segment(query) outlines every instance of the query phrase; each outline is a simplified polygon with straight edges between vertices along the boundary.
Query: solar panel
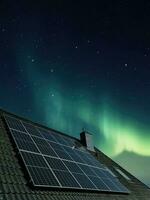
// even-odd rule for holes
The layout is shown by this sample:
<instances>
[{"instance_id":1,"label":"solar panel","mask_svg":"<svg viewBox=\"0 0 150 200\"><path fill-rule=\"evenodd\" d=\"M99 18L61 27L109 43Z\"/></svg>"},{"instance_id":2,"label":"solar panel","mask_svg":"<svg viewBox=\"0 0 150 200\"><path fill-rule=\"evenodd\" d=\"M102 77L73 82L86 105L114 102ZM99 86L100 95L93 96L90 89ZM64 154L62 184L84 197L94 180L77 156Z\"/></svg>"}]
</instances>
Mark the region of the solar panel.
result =
<instances>
[{"instance_id":1,"label":"solar panel","mask_svg":"<svg viewBox=\"0 0 150 200\"><path fill-rule=\"evenodd\" d=\"M118 179L111 174L108 169L93 157L81 144L77 148L76 143L77 141L66 136L61 135L57 132L45 129L20 119L7 115L4 116L4 117L13 139L21 156L28 173L31 181L34 186L41 187L69 188L73 189L90 190L100 191L129 193L129 191L120 183Z\"/></svg>"},{"instance_id":2,"label":"solar panel","mask_svg":"<svg viewBox=\"0 0 150 200\"><path fill-rule=\"evenodd\" d=\"M60 187L60 185L56 178L55 177L52 172L49 168L43 168L31 166L27 166L27 169L31 177L31 179L34 185L43 186Z\"/></svg>"},{"instance_id":3,"label":"solar panel","mask_svg":"<svg viewBox=\"0 0 150 200\"><path fill-rule=\"evenodd\" d=\"M89 177L84 174L80 174L74 173L73 174L78 182L79 182L82 188L89 189L98 189L96 187L92 182Z\"/></svg>"}]
</instances>

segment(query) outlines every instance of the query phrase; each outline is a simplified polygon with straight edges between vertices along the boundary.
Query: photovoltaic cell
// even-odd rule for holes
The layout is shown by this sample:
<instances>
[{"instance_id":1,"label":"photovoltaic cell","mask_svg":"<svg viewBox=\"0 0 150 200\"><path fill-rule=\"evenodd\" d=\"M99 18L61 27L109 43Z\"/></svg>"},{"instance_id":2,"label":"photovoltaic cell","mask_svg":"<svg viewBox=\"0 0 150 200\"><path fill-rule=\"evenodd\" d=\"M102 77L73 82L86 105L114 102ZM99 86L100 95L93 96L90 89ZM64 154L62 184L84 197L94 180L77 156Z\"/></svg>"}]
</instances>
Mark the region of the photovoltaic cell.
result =
<instances>
[{"instance_id":1,"label":"photovoltaic cell","mask_svg":"<svg viewBox=\"0 0 150 200\"><path fill-rule=\"evenodd\" d=\"M30 135L39 136L37 137L42 137L39 131L32 125L28 123L23 122L23 124L25 128Z\"/></svg>"},{"instance_id":2,"label":"photovoltaic cell","mask_svg":"<svg viewBox=\"0 0 150 200\"><path fill-rule=\"evenodd\" d=\"M15 142L19 149L26 150L26 151L39 152L36 146L33 142L31 138L28 134L19 132L14 130L11 130L11 132Z\"/></svg>"},{"instance_id":3,"label":"photovoltaic cell","mask_svg":"<svg viewBox=\"0 0 150 200\"><path fill-rule=\"evenodd\" d=\"M92 182L90 181L88 177L83 174L81 174L73 173L74 176L79 183L82 187L82 188L91 189L96 189L96 188Z\"/></svg>"},{"instance_id":4,"label":"photovoltaic cell","mask_svg":"<svg viewBox=\"0 0 150 200\"><path fill-rule=\"evenodd\" d=\"M101 178L108 178L106 173L104 172L107 170L103 170L99 168L92 168L96 175L100 177Z\"/></svg>"},{"instance_id":5,"label":"photovoltaic cell","mask_svg":"<svg viewBox=\"0 0 150 200\"><path fill-rule=\"evenodd\" d=\"M48 140L53 142L57 142L51 133L52 132L45 131L47 130L40 129L38 128L39 131L44 138Z\"/></svg>"},{"instance_id":6,"label":"photovoltaic cell","mask_svg":"<svg viewBox=\"0 0 150 200\"><path fill-rule=\"evenodd\" d=\"M89 176L90 180L96 185L96 187L102 191L109 191L110 190L108 186L104 184L104 183L99 177L93 176Z\"/></svg>"},{"instance_id":7,"label":"photovoltaic cell","mask_svg":"<svg viewBox=\"0 0 150 200\"><path fill-rule=\"evenodd\" d=\"M129 191L119 182L117 178L110 173L109 170L98 161L84 148L80 144L78 148L76 145L78 143L75 139L71 139L58 133L54 131L48 130L20 119L7 115L4 116L8 127L20 154L34 186L47 187L69 188L76 189L81 189L112 192L118 192L129 193Z\"/></svg>"},{"instance_id":8,"label":"photovoltaic cell","mask_svg":"<svg viewBox=\"0 0 150 200\"><path fill-rule=\"evenodd\" d=\"M21 154L24 160L24 161L26 164L27 165L33 166L42 167L48 168L48 166L44 159L41 155L37 154L35 154L27 152L21 151Z\"/></svg>"},{"instance_id":9,"label":"photovoltaic cell","mask_svg":"<svg viewBox=\"0 0 150 200\"><path fill-rule=\"evenodd\" d=\"M118 191L119 189L115 183L111 181L113 180L109 179L106 179L102 178L102 181L109 187L111 191Z\"/></svg>"},{"instance_id":10,"label":"photovoltaic cell","mask_svg":"<svg viewBox=\"0 0 150 200\"><path fill-rule=\"evenodd\" d=\"M96 175L91 169L89 166L79 164L79 167L83 170L85 174L90 175L96 176Z\"/></svg>"},{"instance_id":11,"label":"photovoltaic cell","mask_svg":"<svg viewBox=\"0 0 150 200\"><path fill-rule=\"evenodd\" d=\"M67 155L67 152L59 150L60 149L55 149L55 151L59 158L67 160L72 160L72 159L69 155L68 153Z\"/></svg>"},{"instance_id":12,"label":"photovoltaic cell","mask_svg":"<svg viewBox=\"0 0 150 200\"><path fill-rule=\"evenodd\" d=\"M62 137L57 134L55 134L54 137L58 143L65 145L67 145L67 142L62 138L64 137Z\"/></svg>"},{"instance_id":13,"label":"photovoltaic cell","mask_svg":"<svg viewBox=\"0 0 150 200\"><path fill-rule=\"evenodd\" d=\"M51 147L55 150L59 150L64 151L63 146L57 143L53 142L48 142Z\"/></svg>"},{"instance_id":14,"label":"photovoltaic cell","mask_svg":"<svg viewBox=\"0 0 150 200\"><path fill-rule=\"evenodd\" d=\"M18 130L22 132L26 132L26 131L21 122L17 119L9 116L5 116L6 121L7 119L8 126L12 129Z\"/></svg>"},{"instance_id":15,"label":"photovoltaic cell","mask_svg":"<svg viewBox=\"0 0 150 200\"><path fill-rule=\"evenodd\" d=\"M77 188L81 188L77 181L75 179L72 174L66 171L60 171L54 170L54 174L55 173L58 178L59 176L59 180L62 186L64 187Z\"/></svg>"},{"instance_id":16,"label":"photovoltaic cell","mask_svg":"<svg viewBox=\"0 0 150 200\"><path fill-rule=\"evenodd\" d=\"M41 138L40 138L33 136L32 137L32 138L37 145L42 145L43 146L50 147L50 146L47 141Z\"/></svg>"},{"instance_id":17,"label":"photovoltaic cell","mask_svg":"<svg viewBox=\"0 0 150 200\"><path fill-rule=\"evenodd\" d=\"M43 168L35 167L27 166L27 168L33 180L35 186L45 186L60 187L60 185L58 181L56 179L51 170L47 168Z\"/></svg>"},{"instance_id":18,"label":"photovoltaic cell","mask_svg":"<svg viewBox=\"0 0 150 200\"><path fill-rule=\"evenodd\" d=\"M50 167L55 170L63 170L67 171L67 169L63 162L58 158L45 157L45 158L47 161Z\"/></svg>"},{"instance_id":19,"label":"photovoltaic cell","mask_svg":"<svg viewBox=\"0 0 150 200\"><path fill-rule=\"evenodd\" d=\"M79 173L82 174L83 172L77 164L73 162L63 161L64 163L71 172Z\"/></svg>"},{"instance_id":20,"label":"photovoltaic cell","mask_svg":"<svg viewBox=\"0 0 150 200\"><path fill-rule=\"evenodd\" d=\"M17 140L21 140L25 141L32 142L32 140L30 136L28 134L20 132L13 130L11 130L13 137Z\"/></svg>"},{"instance_id":21,"label":"photovoltaic cell","mask_svg":"<svg viewBox=\"0 0 150 200\"><path fill-rule=\"evenodd\" d=\"M78 163L84 163L85 165L85 162L74 152L75 153L70 153L68 152L69 155L72 159L73 160Z\"/></svg>"},{"instance_id":22,"label":"photovoltaic cell","mask_svg":"<svg viewBox=\"0 0 150 200\"><path fill-rule=\"evenodd\" d=\"M54 157L58 157L54 150L49 146L48 148L48 146L38 145L37 144L38 148L43 155L46 155Z\"/></svg>"},{"instance_id":23,"label":"photovoltaic cell","mask_svg":"<svg viewBox=\"0 0 150 200\"><path fill-rule=\"evenodd\" d=\"M121 184L116 178L113 182L114 184L115 182L115 184L119 189L120 191L129 192L126 187Z\"/></svg>"},{"instance_id":24,"label":"photovoltaic cell","mask_svg":"<svg viewBox=\"0 0 150 200\"><path fill-rule=\"evenodd\" d=\"M18 147L20 150L24 150L34 152L39 153L39 151L33 142L31 142L20 140L16 140L16 143Z\"/></svg>"}]
</instances>

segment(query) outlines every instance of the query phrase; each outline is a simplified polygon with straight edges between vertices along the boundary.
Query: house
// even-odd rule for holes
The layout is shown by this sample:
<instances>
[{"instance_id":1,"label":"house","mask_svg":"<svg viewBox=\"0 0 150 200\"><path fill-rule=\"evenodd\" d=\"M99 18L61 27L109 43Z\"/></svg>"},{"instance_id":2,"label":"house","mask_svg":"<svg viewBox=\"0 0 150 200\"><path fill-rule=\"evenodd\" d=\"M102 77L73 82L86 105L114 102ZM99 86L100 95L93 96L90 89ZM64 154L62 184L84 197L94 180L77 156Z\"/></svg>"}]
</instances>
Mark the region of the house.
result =
<instances>
[{"instance_id":1,"label":"house","mask_svg":"<svg viewBox=\"0 0 150 200\"><path fill-rule=\"evenodd\" d=\"M120 166L98 149L93 146L91 134L83 130L80 135L80 139L75 138L60 132L7 112L3 110L0 110L0 200L54 200L58 199L65 200L116 200L150 200L150 189L143 183Z\"/></svg>"}]
</instances>

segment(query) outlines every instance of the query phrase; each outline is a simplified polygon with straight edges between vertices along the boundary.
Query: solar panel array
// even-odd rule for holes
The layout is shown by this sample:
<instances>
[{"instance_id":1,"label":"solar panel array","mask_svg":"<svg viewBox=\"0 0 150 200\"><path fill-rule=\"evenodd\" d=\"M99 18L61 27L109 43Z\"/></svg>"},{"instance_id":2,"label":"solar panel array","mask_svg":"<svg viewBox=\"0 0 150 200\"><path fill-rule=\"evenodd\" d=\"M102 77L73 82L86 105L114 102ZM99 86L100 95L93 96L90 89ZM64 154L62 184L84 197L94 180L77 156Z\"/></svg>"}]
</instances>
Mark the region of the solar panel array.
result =
<instances>
[{"instance_id":1,"label":"solar panel array","mask_svg":"<svg viewBox=\"0 0 150 200\"><path fill-rule=\"evenodd\" d=\"M130 193L119 181L116 177L112 175L109 170L92 156L85 148L81 148L75 147L76 140L63 135L51 130L48 130L43 128L13 117L6 114L4 117L19 152L22 158L31 180L34 186L47 187L65 188L102 191L115 192Z\"/></svg>"}]
</instances>

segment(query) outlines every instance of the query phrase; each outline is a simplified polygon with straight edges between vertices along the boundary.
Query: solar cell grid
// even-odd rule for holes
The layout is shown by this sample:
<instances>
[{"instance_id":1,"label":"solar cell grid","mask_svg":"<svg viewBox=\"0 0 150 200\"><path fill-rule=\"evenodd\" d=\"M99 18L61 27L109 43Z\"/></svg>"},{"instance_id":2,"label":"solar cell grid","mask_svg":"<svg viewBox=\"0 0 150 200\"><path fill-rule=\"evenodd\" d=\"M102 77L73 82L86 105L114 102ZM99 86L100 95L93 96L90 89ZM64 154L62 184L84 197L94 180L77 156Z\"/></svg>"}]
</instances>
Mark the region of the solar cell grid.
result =
<instances>
[{"instance_id":1,"label":"solar cell grid","mask_svg":"<svg viewBox=\"0 0 150 200\"><path fill-rule=\"evenodd\" d=\"M83 170L86 175L91 175L96 176L96 174L92 171L90 167L86 165L78 164L79 167Z\"/></svg>"},{"instance_id":2,"label":"solar cell grid","mask_svg":"<svg viewBox=\"0 0 150 200\"><path fill-rule=\"evenodd\" d=\"M79 173L83 174L83 172L80 168L75 162L63 161L64 163L71 172Z\"/></svg>"},{"instance_id":3,"label":"solar cell grid","mask_svg":"<svg viewBox=\"0 0 150 200\"><path fill-rule=\"evenodd\" d=\"M55 149L56 154L60 157L59 158L68 160L72 160L72 158L68 155L70 154L68 154L64 151L57 149Z\"/></svg>"},{"instance_id":4,"label":"solar cell grid","mask_svg":"<svg viewBox=\"0 0 150 200\"><path fill-rule=\"evenodd\" d=\"M59 176L59 180L62 186L66 187L75 188L82 188L80 186L71 173L66 171L58 171L54 170L54 174L55 173L58 178Z\"/></svg>"},{"instance_id":5,"label":"solar cell grid","mask_svg":"<svg viewBox=\"0 0 150 200\"><path fill-rule=\"evenodd\" d=\"M70 154L71 153L75 154L73 153L75 152L74 149L71 148L66 146L63 146L63 148L66 152Z\"/></svg>"},{"instance_id":6,"label":"solar cell grid","mask_svg":"<svg viewBox=\"0 0 150 200\"><path fill-rule=\"evenodd\" d=\"M14 130L11 130L11 133L18 148L24 150L35 152L39 152L36 146L33 142L31 138L28 134L19 132Z\"/></svg>"},{"instance_id":7,"label":"solar cell grid","mask_svg":"<svg viewBox=\"0 0 150 200\"><path fill-rule=\"evenodd\" d=\"M43 137L43 139L41 138L37 138L39 137L32 136L32 138L37 145L42 145L48 147L50 147L50 145L48 144L49 143L45 141Z\"/></svg>"},{"instance_id":8,"label":"solar cell grid","mask_svg":"<svg viewBox=\"0 0 150 200\"><path fill-rule=\"evenodd\" d=\"M96 189L95 185L94 185L86 175L82 174L73 173L74 176L81 186L83 188Z\"/></svg>"},{"instance_id":9,"label":"solar cell grid","mask_svg":"<svg viewBox=\"0 0 150 200\"><path fill-rule=\"evenodd\" d=\"M92 181L98 189L102 190L103 191L109 191L110 190L108 186L98 177L94 176L89 176L90 180L92 180Z\"/></svg>"},{"instance_id":10,"label":"solar cell grid","mask_svg":"<svg viewBox=\"0 0 150 200\"><path fill-rule=\"evenodd\" d=\"M102 178L102 181L108 186L111 191L118 191L119 189L117 185L113 182L112 181L111 179L105 178L107 179Z\"/></svg>"},{"instance_id":11,"label":"solar cell grid","mask_svg":"<svg viewBox=\"0 0 150 200\"><path fill-rule=\"evenodd\" d=\"M23 122L23 125L29 134L32 135L40 137L42 137L39 131L32 125L28 123Z\"/></svg>"},{"instance_id":12,"label":"solar cell grid","mask_svg":"<svg viewBox=\"0 0 150 200\"><path fill-rule=\"evenodd\" d=\"M44 159L43 159L42 155L30 153L28 152L20 151L25 163L27 164L25 165L35 166L40 167L44 167L48 168L48 166Z\"/></svg>"},{"instance_id":13,"label":"solar cell grid","mask_svg":"<svg viewBox=\"0 0 150 200\"><path fill-rule=\"evenodd\" d=\"M52 169L60 170L64 170L67 171L67 169L62 161L58 158L45 157L45 158L47 161L49 165Z\"/></svg>"},{"instance_id":14,"label":"solar cell grid","mask_svg":"<svg viewBox=\"0 0 150 200\"><path fill-rule=\"evenodd\" d=\"M127 188L120 183L116 178L115 180L114 178L113 183L115 183L115 184L119 189L121 191L128 192ZM112 181L112 180L111 179L111 181Z\"/></svg>"},{"instance_id":15,"label":"solar cell grid","mask_svg":"<svg viewBox=\"0 0 150 200\"><path fill-rule=\"evenodd\" d=\"M38 128L39 131L44 138L50 141L57 142L53 136L51 132L41 129Z\"/></svg>"},{"instance_id":16,"label":"solar cell grid","mask_svg":"<svg viewBox=\"0 0 150 200\"><path fill-rule=\"evenodd\" d=\"M38 186L69 188L73 188L104 191L121 192L129 193L129 191L108 171L106 167L101 164L88 152L80 145L78 145L78 142L65 136L61 135L54 131L49 131L40 127L35 126L23 120L20 120L16 118L10 117L7 115L5 119L11 134L17 146L22 158L31 178L33 185Z\"/></svg>"},{"instance_id":17,"label":"solar cell grid","mask_svg":"<svg viewBox=\"0 0 150 200\"><path fill-rule=\"evenodd\" d=\"M48 186L54 187L59 186L60 188L60 184L59 183L53 174L50 169L46 168L42 168L36 167L27 166L27 168L32 178L32 180L34 183L34 185L39 186L46 186L50 187Z\"/></svg>"},{"instance_id":18,"label":"solar cell grid","mask_svg":"<svg viewBox=\"0 0 150 200\"><path fill-rule=\"evenodd\" d=\"M46 146L40 145L37 144L38 148L43 155L46 155L54 157L58 157L54 150L49 146L50 147Z\"/></svg>"},{"instance_id":19,"label":"solar cell grid","mask_svg":"<svg viewBox=\"0 0 150 200\"><path fill-rule=\"evenodd\" d=\"M54 150L57 149L63 151L64 151L63 146L57 143L53 142L48 142L50 145Z\"/></svg>"},{"instance_id":20,"label":"solar cell grid","mask_svg":"<svg viewBox=\"0 0 150 200\"><path fill-rule=\"evenodd\" d=\"M73 147L75 144L75 142L71 139L66 138L68 137L64 137L62 138L66 141L67 145Z\"/></svg>"},{"instance_id":21,"label":"solar cell grid","mask_svg":"<svg viewBox=\"0 0 150 200\"><path fill-rule=\"evenodd\" d=\"M9 127L13 129L20 130L18 131L26 132L26 131L22 124L19 120L9 116L5 116Z\"/></svg>"},{"instance_id":22,"label":"solar cell grid","mask_svg":"<svg viewBox=\"0 0 150 200\"><path fill-rule=\"evenodd\" d=\"M16 131L17 130L11 130L13 137L17 140L22 140L32 142L32 140L30 136L28 134Z\"/></svg>"},{"instance_id":23,"label":"solar cell grid","mask_svg":"<svg viewBox=\"0 0 150 200\"><path fill-rule=\"evenodd\" d=\"M24 150L34 152L40 153L39 152L37 148L33 142L31 142L20 140L15 140L16 144L20 150Z\"/></svg>"},{"instance_id":24,"label":"solar cell grid","mask_svg":"<svg viewBox=\"0 0 150 200\"><path fill-rule=\"evenodd\" d=\"M90 160L86 154L82 152L78 152L80 151L76 152L78 153L78 155L84 162L85 163L92 166L95 164L91 161L93 160Z\"/></svg>"},{"instance_id":25,"label":"solar cell grid","mask_svg":"<svg viewBox=\"0 0 150 200\"><path fill-rule=\"evenodd\" d=\"M65 145L69 145L67 143L63 138L64 137L59 136L61 135L55 134L54 137L58 143Z\"/></svg>"},{"instance_id":26,"label":"solar cell grid","mask_svg":"<svg viewBox=\"0 0 150 200\"><path fill-rule=\"evenodd\" d=\"M108 178L112 179L115 179L115 175L114 177L106 168L105 173L105 174Z\"/></svg>"},{"instance_id":27,"label":"solar cell grid","mask_svg":"<svg viewBox=\"0 0 150 200\"><path fill-rule=\"evenodd\" d=\"M99 176L101 178L108 178L106 174L105 175L105 170L100 169L98 168L94 168L94 170L93 170L97 176ZM92 169L93 169L93 168L92 167Z\"/></svg>"},{"instance_id":28,"label":"solar cell grid","mask_svg":"<svg viewBox=\"0 0 150 200\"><path fill-rule=\"evenodd\" d=\"M75 152L73 153L69 153L68 151L68 153L72 159L73 160L76 162L81 163L85 163Z\"/></svg>"}]
</instances>

